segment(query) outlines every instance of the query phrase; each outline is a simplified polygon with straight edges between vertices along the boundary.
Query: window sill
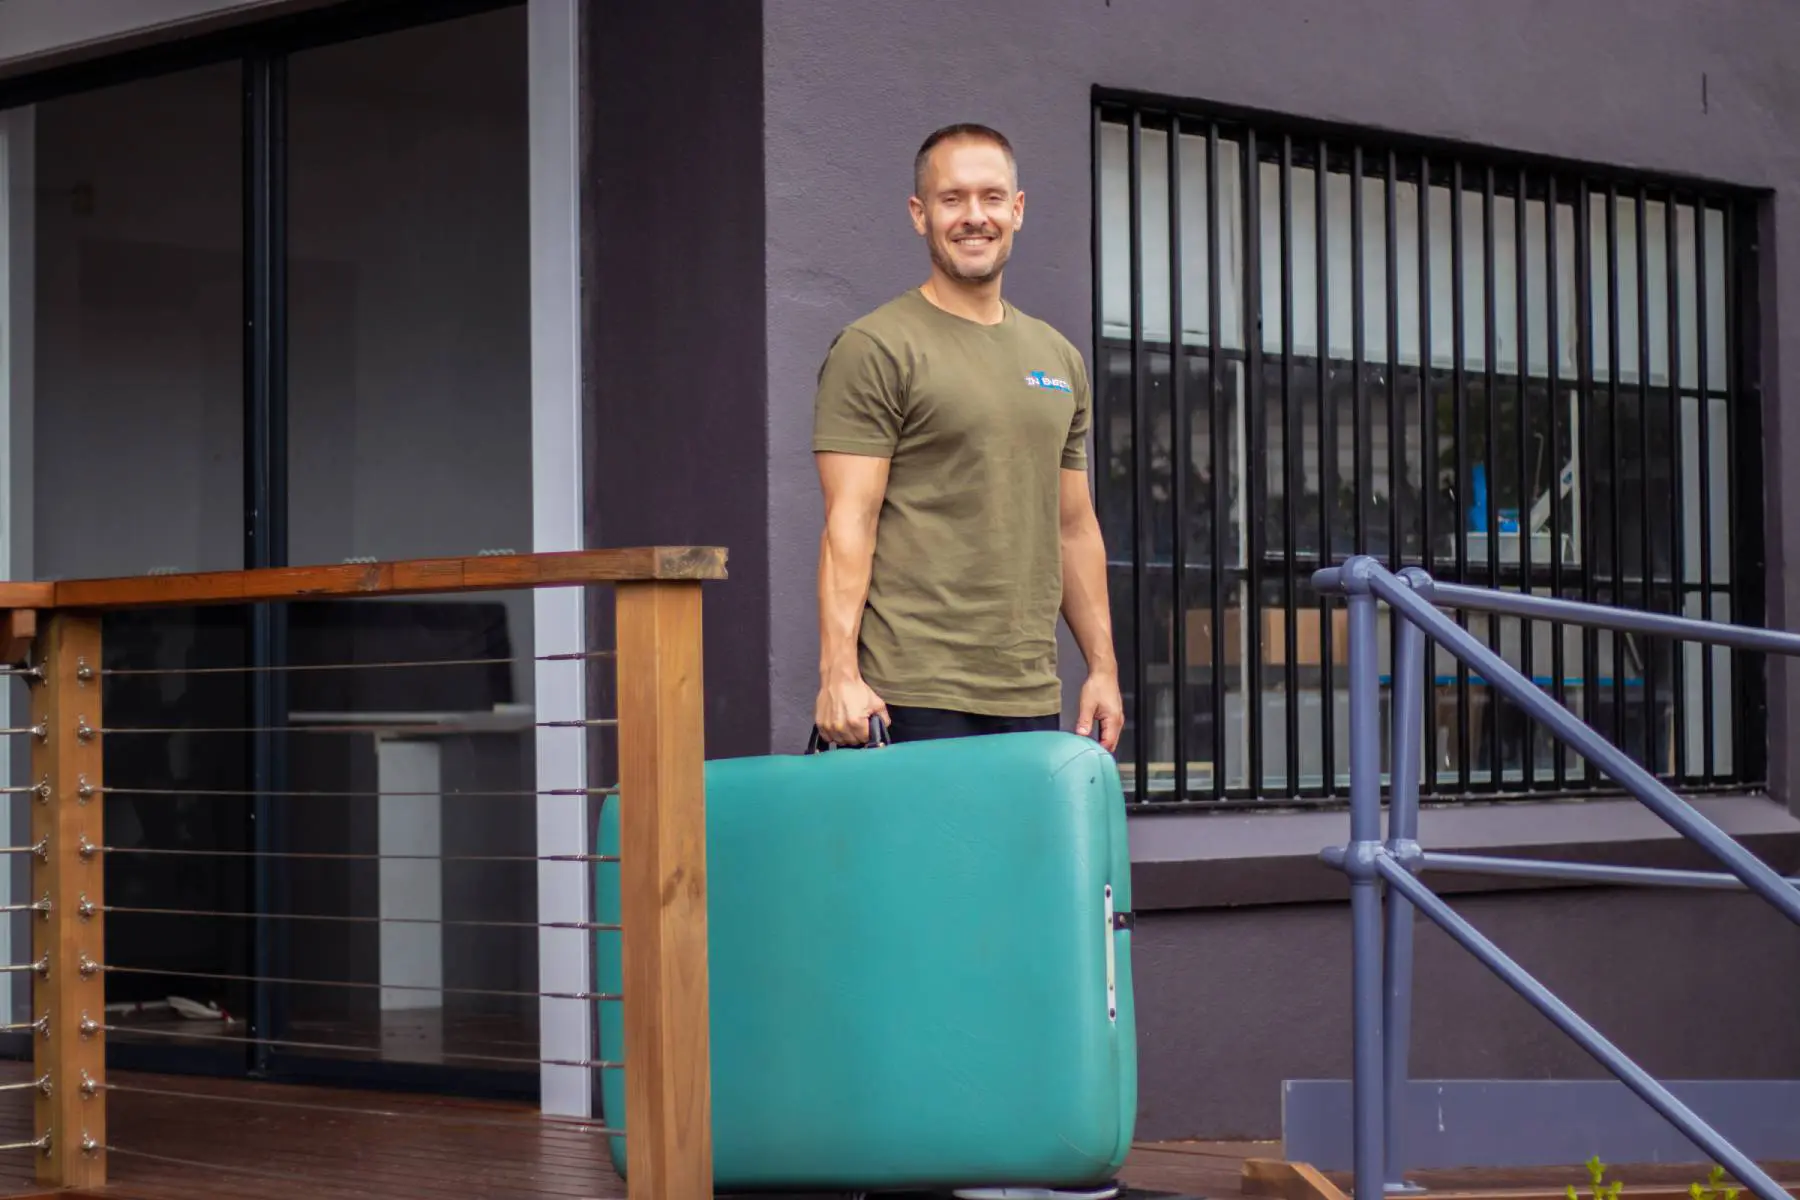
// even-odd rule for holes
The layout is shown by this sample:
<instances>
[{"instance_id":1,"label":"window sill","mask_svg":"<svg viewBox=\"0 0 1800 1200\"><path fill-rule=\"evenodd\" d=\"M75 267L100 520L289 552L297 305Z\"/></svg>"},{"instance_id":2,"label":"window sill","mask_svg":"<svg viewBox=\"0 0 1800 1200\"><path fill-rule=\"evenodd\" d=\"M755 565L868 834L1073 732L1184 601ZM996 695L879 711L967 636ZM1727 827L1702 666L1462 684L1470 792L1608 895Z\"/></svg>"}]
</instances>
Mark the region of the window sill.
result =
<instances>
[{"instance_id":1,"label":"window sill","mask_svg":"<svg viewBox=\"0 0 1800 1200\"><path fill-rule=\"evenodd\" d=\"M1130 820L1134 908L1137 912L1340 901L1348 898L1347 880L1318 859L1320 849L1346 841L1349 817L1343 811L1269 813L1145 813ZM1421 844L1428 850L1637 866L1718 869L1717 863L1635 800L1527 801L1429 808L1421 813ZM1777 870L1791 874L1800 871L1800 819L1765 794L1698 797L1691 801L1700 812ZM1444 874L1429 876L1434 890L1447 894L1585 886L1559 882Z\"/></svg>"}]
</instances>

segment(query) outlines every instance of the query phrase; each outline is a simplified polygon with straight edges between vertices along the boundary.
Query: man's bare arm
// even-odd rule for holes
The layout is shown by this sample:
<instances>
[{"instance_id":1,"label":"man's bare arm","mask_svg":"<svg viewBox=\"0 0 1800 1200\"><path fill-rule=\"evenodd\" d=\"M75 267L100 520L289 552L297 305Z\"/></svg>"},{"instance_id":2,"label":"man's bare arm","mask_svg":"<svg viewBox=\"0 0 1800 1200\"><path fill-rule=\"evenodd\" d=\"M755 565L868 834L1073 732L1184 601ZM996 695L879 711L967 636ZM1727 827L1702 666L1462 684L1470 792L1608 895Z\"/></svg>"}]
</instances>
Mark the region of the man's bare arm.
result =
<instances>
[{"instance_id":1,"label":"man's bare arm","mask_svg":"<svg viewBox=\"0 0 1800 1200\"><path fill-rule=\"evenodd\" d=\"M822 736L838 744L860 744L868 740L868 717L877 713L887 720L886 708L862 680L858 652L860 624L870 585L876 530L889 472L889 460L881 457L822 452L815 455L824 499L825 519L821 540L818 585L820 640L820 689L814 717Z\"/></svg>"},{"instance_id":2,"label":"man's bare arm","mask_svg":"<svg viewBox=\"0 0 1800 1200\"><path fill-rule=\"evenodd\" d=\"M1088 675L1081 691L1077 731L1086 737L1098 723L1100 739L1109 751L1116 749L1123 726L1123 715L1108 596L1104 541L1092 503L1086 471L1065 468L1061 471L1060 518L1063 565L1063 614L1085 658Z\"/></svg>"}]
</instances>

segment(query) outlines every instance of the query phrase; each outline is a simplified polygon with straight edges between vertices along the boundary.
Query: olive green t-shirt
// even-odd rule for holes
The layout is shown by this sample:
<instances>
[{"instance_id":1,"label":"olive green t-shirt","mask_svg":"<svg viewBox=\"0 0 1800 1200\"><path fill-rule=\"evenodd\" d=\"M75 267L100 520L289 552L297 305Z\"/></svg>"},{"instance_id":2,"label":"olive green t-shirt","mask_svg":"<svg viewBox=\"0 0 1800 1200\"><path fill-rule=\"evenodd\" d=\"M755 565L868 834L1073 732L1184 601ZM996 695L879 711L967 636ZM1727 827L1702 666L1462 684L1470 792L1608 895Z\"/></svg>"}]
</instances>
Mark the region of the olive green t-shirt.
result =
<instances>
[{"instance_id":1,"label":"olive green t-shirt","mask_svg":"<svg viewBox=\"0 0 1800 1200\"><path fill-rule=\"evenodd\" d=\"M1061 470L1085 470L1091 394L1081 355L1050 326L1006 304L1003 320L991 327L946 312L912 289L849 326L836 337L820 371L815 403L813 450L887 457L890 472L877 530L869 595L861 623L859 657L864 679L887 703L1005 716L1040 716L1061 711L1056 632L1062 597L1059 499Z\"/></svg>"}]
</instances>

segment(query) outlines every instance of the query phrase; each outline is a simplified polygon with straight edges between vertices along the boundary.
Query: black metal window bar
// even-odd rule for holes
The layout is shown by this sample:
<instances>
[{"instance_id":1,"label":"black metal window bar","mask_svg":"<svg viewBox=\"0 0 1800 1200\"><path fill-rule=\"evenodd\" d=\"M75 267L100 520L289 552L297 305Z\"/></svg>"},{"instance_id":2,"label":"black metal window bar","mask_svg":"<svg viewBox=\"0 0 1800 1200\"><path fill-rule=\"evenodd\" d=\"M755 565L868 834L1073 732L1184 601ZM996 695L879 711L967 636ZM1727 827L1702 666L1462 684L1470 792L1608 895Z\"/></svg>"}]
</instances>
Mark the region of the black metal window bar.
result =
<instances>
[{"instance_id":1,"label":"black metal window bar","mask_svg":"<svg viewBox=\"0 0 1800 1200\"><path fill-rule=\"evenodd\" d=\"M1743 624L1762 621L1761 455L1753 197L1731 188L1500 154L1116 93L1098 93L1092 116L1096 479L1128 716L1120 767L1138 804L1341 802L1349 783L1345 610L1320 603L1311 573L1360 553L1443 580ZM1458 618L1513 665L1657 775L1695 792L1761 783L1766 759L1762 668L1729 650L1480 614ZM1427 797L1612 794L1616 788L1435 644L1425 662ZM1382 723L1387 725L1395 619L1381 615Z\"/></svg>"}]
</instances>

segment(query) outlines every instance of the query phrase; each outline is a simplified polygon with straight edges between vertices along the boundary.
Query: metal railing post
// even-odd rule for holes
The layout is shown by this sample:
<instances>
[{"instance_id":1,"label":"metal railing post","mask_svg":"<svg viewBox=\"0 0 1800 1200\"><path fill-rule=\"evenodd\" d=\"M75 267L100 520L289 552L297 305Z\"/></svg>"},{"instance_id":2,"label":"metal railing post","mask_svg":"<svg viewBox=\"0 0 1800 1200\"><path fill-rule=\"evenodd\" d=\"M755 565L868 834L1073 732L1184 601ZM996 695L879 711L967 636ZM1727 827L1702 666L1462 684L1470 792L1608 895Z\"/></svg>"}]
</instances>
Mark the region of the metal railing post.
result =
<instances>
[{"instance_id":1,"label":"metal railing post","mask_svg":"<svg viewBox=\"0 0 1800 1200\"><path fill-rule=\"evenodd\" d=\"M1366 574L1346 574L1349 637L1350 837L1344 866L1350 880L1353 929L1353 1095L1354 1194L1360 1200L1370 1200L1383 1194L1384 1155L1383 1112L1384 1107L1382 913L1378 861L1383 855L1381 822L1378 652L1376 599L1369 587Z\"/></svg>"},{"instance_id":2,"label":"metal railing post","mask_svg":"<svg viewBox=\"0 0 1800 1200\"><path fill-rule=\"evenodd\" d=\"M1422 752L1424 632L1413 621L1401 619L1394 661L1387 853L1401 866L1416 873L1422 856L1418 838L1418 794ZM1384 1050L1385 1190L1390 1193L1413 1193L1423 1190L1405 1182L1401 1113L1407 1081L1412 999L1414 906L1403 894L1390 888L1386 895ZM1413 575L1429 578L1415 568L1405 573L1410 584Z\"/></svg>"}]
</instances>

